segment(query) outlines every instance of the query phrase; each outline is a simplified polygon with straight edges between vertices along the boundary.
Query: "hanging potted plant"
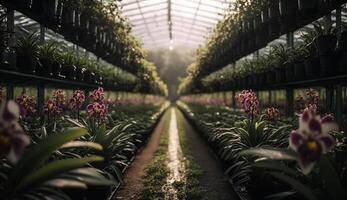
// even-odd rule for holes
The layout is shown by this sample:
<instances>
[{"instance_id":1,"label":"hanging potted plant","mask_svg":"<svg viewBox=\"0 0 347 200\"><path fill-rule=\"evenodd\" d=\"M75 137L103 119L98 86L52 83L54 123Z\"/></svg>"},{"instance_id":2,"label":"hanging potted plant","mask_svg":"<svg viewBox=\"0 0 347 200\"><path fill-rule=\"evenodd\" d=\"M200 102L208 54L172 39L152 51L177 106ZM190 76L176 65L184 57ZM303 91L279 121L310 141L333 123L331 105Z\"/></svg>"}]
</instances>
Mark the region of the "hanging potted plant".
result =
<instances>
[{"instance_id":1,"label":"hanging potted plant","mask_svg":"<svg viewBox=\"0 0 347 200\"><path fill-rule=\"evenodd\" d=\"M317 9L318 1L320 0L298 0L298 5L300 13L300 16L305 19L310 18L313 14L314 16L315 12Z\"/></svg>"},{"instance_id":2,"label":"hanging potted plant","mask_svg":"<svg viewBox=\"0 0 347 200\"><path fill-rule=\"evenodd\" d=\"M293 66L293 74L294 80L304 80L306 77L306 75L304 61L306 54L305 50L305 46L301 45L292 49L291 53L289 55L288 60Z\"/></svg>"},{"instance_id":3,"label":"hanging potted plant","mask_svg":"<svg viewBox=\"0 0 347 200\"><path fill-rule=\"evenodd\" d=\"M338 42L339 62L338 60L339 68L339 72L343 73L347 73L347 30L346 32L347 27L345 26L344 25L341 33L340 33Z\"/></svg>"},{"instance_id":4,"label":"hanging potted plant","mask_svg":"<svg viewBox=\"0 0 347 200\"><path fill-rule=\"evenodd\" d=\"M17 43L15 49L17 57L17 67L19 71L27 73L35 73L35 69L38 59L38 47L39 41L38 36L34 33L28 36L21 36L18 38Z\"/></svg>"},{"instance_id":5,"label":"hanging potted plant","mask_svg":"<svg viewBox=\"0 0 347 200\"><path fill-rule=\"evenodd\" d=\"M298 12L298 1L296 0L281 0L279 1L279 5L281 20L281 24L282 32L285 33L291 26L295 25L297 12Z\"/></svg>"},{"instance_id":6,"label":"hanging potted plant","mask_svg":"<svg viewBox=\"0 0 347 200\"><path fill-rule=\"evenodd\" d=\"M41 17L46 23L51 24L55 23L56 21L57 10L58 4L58 0L44 0L40 3L42 3L43 12L42 13L42 17Z\"/></svg>"},{"instance_id":7,"label":"hanging potted plant","mask_svg":"<svg viewBox=\"0 0 347 200\"><path fill-rule=\"evenodd\" d=\"M330 75L332 72L336 72L337 70L338 69L334 70L335 65L334 64L334 51L335 53L337 43L336 30L337 29L333 28L332 23L327 23L323 24L319 22L315 22L317 23L314 23L314 28L317 34L317 36L315 42L317 46L320 58L321 75L324 76Z\"/></svg>"},{"instance_id":8,"label":"hanging potted plant","mask_svg":"<svg viewBox=\"0 0 347 200\"><path fill-rule=\"evenodd\" d=\"M75 39L75 35L76 36L74 31L75 19L76 10L79 6L80 5L78 0L65 0L63 1L62 16L62 21L61 28L65 36L71 39Z\"/></svg>"}]
</instances>

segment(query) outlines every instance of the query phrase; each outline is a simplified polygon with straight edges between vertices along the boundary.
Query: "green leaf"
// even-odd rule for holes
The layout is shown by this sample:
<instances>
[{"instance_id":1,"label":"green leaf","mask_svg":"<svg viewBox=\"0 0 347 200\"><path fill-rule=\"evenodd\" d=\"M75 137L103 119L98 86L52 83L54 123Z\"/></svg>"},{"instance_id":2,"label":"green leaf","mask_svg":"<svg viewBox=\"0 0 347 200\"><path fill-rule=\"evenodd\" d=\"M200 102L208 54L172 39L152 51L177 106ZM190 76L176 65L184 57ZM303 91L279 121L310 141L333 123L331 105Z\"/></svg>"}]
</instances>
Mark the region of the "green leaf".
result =
<instances>
[{"instance_id":1,"label":"green leaf","mask_svg":"<svg viewBox=\"0 0 347 200\"><path fill-rule=\"evenodd\" d=\"M282 181L290 186L301 194L306 198L309 200L317 200L317 199L314 195L314 194L313 190L302 183L293 178L282 173L276 172L269 172L270 175Z\"/></svg>"},{"instance_id":2,"label":"green leaf","mask_svg":"<svg viewBox=\"0 0 347 200\"><path fill-rule=\"evenodd\" d=\"M10 176L8 183L9 188L14 187L14 185L20 182L22 178L26 176L31 173L50 156L52 152L53 152L66 143L78 138L82 136L87 134L86 130L82 128L69 128L65 132L52 134L48 136L38 144L34 146L25 153L23 155L22 159L18 162Z\"/></svg>"},{"instance_id":3,"label":"green leaf","mask_svg":"<svg viewBox=\"0 0 347 200\"><path fill-rule=\"evenodd\" d=\"M272 149L256 148L252 148L254 149L245 150L241 152L240 153L241 156L254 156L263 157L274 160L296 160L297 158L294 152L290 150L286 149Z\"/></svg>"},{"instance_id":4,"label":"green leaf","mask_svg":"<svg viewBox=\"0 0 347 200\"><path fill-rule=\"evenodd\" d=\"M302 174L297 171L294 170L288 167L280 162L276 161L270 161L267 160L263 161L259 161L252 164L251 165L252 167L259 168L263 168L269 170L277 171L285 173L288 175L289 175L292 177L298 177L302 175Z\"/></svg>"},{"instance_id":5,"label":"green leaf","mask_svg":"<svg viewBox=\"0 0 347 200\"><path fill-rule=\"evenodd\" d=\"M78 141L71 141L73 142L69 142L60 147L60 149L72 148L76 148L83 147L94 149L100 151L104 150L103 149L103 148L100 144L92 142Z\"/></svg>"},{"instance_id":6,"label":"green leaf","mask_svg":"<svg viewBox=\"0 0 347 200\"><path fill-rule=\"evenodd\" d=\"M320 175L321 173L322 177L326 182L325 186L326 184L327 191L333 199L334 200L343 200L347 199L346 193L341 181L341 179L338 173L330 160L325 156L324 156L320 161L318 165L319 167Z\"/></svg>"},{"instance_id":7,"label":"green leaf","mask_svg":"<svg viewBox=\"0 0 347 200\"><path fill-rule=\"evenodd\" d=\"M90 156L92 157L80 158L75 158L60 160L49 163L43 167L39 169L25 177L15 189L15 191L19 191L28 187L31 187L36 185L47 181L53 178L62 173L68 172L68 171L83 167L84 166L88 163L92 162L103 161L103 158L98 156Z\"/></svg>"}]
</instances>

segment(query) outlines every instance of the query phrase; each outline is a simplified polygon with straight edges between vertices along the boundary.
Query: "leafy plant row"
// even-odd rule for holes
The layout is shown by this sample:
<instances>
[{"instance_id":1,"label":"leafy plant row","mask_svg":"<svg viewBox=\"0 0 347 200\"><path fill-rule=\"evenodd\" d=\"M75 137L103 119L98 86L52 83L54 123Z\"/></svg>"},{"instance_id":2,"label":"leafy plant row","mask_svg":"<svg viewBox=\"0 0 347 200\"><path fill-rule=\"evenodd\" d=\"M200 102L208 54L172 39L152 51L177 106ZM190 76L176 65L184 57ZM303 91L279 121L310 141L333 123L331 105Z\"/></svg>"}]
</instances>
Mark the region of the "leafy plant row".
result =
<instances>
[{"instance_id":1,"label":"leafy plant row","mask_svg":"<svg viewBox=\"0 0 347 200\"><path fill-rule=\"evenodd\" d=\"M343 0L281 0L236 0L230 7L230 12L227 12L223 20L218 23L209 38L205 46L198 51L198 58L195 66L191 72L193 77L202 77L222 68L229 64L234 62L243 57L267 45L267 43L279 37L279 36L295 30L321 17L340 6L342 4L347 2Z\"/></svg>"},{"instance_id":2,"label":"leafy plant row","mask_svg":"<svg viewBox=\"0 0 347 200\"><path fill-rule=\"evenodd\" d=\"M242 91L236 98L244 110L245 116L220 106L209 106L193 103L186 103L180 100L178 104L185 115L201 132L203 137L207 140L211 147L224 164L229 180L242 199L337 199L346 199L346 163L347 159L346 142L346 136L344 132L338 130L338 125L334 122L332 114L319 117L320 109L318 105L319 99L315 90L308 90L305 98L305 108L298 112L298 119L283 119L276 108L268 108L263 111L259 111L259 102L255 94L251 91ZM186 102L190 100L185 98Z\"/></svg>"},{"instance_id":3,"label":"leafy plant row","mask_svg":"<svg viewBox=\"0 0 347 200\"><path fill-rule=\"evenodd\" d=\"M129 34L131 29L125 18L121 16L121 8L118 7L118 1L111 2L104 2L96 0L16 0L14 1L2 0L1 4L22 12L31 18L35 19L41 24L48 27L57 32L62 34L66 39L83 47L89 51L109 62L122 68L123 69L135 74L140 66L140 59L144 59L144 53L138 41Z\"/></svg>"},{"instance_id":4,"label":"leafy plant row","mask_svg":"<svg viewBox=\"0 0 347 200\"><path fill-rule=\"evenodd\" d=\"M122 104L106 102L104 91L100 88L89 95L89 102L85 102L85 94L81 91L75 91L68 100L64 90L56 90L43 106L42 111L37 111L33 105L32 97L24 93L15 101L2 102L0 110L0 135L1 141L0 158L0 194L2 199L98 199L104 199L111 198L113 192L122 182L122 173L132 161L138 150L145 142L161 115L168 105L162 98L155 98L145 104Z\"/></svg>"},{"instance_id":5,"label":"leafy plant row","mask_svg":"<svg viewBox=\"0 0 347 200\"><path fill-rule=\"evenodd\" d=\"M247 58L233 65L228 66L201 79L187 78L181 85L179 92L183 94L191 92L196 93L202 92L221 91L235 89L268 87L274 85L282 85L298 81L311 80L338 75L346 74L347 70L346 63L347 35L344 29L341 34L337 34L336 30L331 24L325 21L317 22L313 24L314 28L303 32L294 47L288 47L282 44L272 45L267 53L251 59Z\"/></svg>"}]
</instances>

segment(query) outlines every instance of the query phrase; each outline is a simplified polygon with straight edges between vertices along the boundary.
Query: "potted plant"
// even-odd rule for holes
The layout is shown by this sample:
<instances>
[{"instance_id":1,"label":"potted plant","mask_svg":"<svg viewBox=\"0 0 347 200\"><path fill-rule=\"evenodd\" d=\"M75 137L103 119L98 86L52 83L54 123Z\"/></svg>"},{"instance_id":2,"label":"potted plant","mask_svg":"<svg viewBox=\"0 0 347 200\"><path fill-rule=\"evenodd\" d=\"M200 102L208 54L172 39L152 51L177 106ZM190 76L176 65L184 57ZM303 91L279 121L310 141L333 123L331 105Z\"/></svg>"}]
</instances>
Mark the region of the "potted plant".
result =
<instances>
[{"instance_id":1,"label":"potted plant","mask_svg":"<svg viewBox=\"0 0 347 200\"><path fill-rule=\"evenodd\" d=\"M43 11L42 15L42 19L46 21L48 23L52 23L56 21L57 10L58 4L58 0L43 0L42 3Z\"/></svg>"},{"instance_id":2,"label":"potted plant","mask_svg":"<svg viewBox=\"0 0 347 200\"><path fill-rule=\"evenodd\" d=\"M38 47L39 41L38 37L36 33L33 33L28 36L20 36L17 41L17 43L15 49L17 57L17 67L19 71L27 73L35 73L35 69L38 59Z\"/></svg>"},{"instance_id":3,"label":"potted plant","mask_svg":"<svg viewBox=\"0 0 347 200\"><path fill-rule=\"evenodd\" d=\"M56 56L58 45L56 42L46 42L43 44L39 45L39 49L38 54L39 62L41 66L41 68L37 70L37 73L41 75L52 76L53 76L53 72L54 62L56 60Z\"/></svg>"},{"instance_id":4,"label":"potted plant","mask_svg":"<svg viewBox=\"0 0 347 200\"><path fill-rule=\"evenodd\" d=\"M298 0L298 5L300 13L300 17L301 16L306 19L307 18L311 17L315 12L317 8L318 2L320 0Z\"/></svg>"},{"instance_id":5,"label":"potted plant","mask_svg":"<svg viewBox=\"0 0 347 200\"><path fill-rule=\"evenodd\" d=\"M301 37L303 41L303 45L305 46L304 51L306 55L305 56L305 70L307 77L311 78L315 78L319 76L320 72L320 66L318 54L317 46L315 42L317 35L317 34L314 30L310 30L305 33L301 35Z\"/></svg>"},{"instance_id":6,"label":"potted plant","mask_svg":"<svg viewBox=\"0 0 347 200\"><path fill-rule=\"evenodd\" d=\"M62 75L64 75L66 79L71 80L75 80L76 78L76 65L75 67L76 58L73 52L67 52L63 54L62 55L62 71L61 69Z\"/></svg>"},{"instance_id":7,"label":"potted plant","mask_svg":"<svg viewBox=\"0 0 347 200\"><path fill-rule=\"evenodd\" d=\"M76 34L75 34L74 30L75 20L76 9L79 7L79 3L81 3L77 0L65 0L63 1L62 18L62 22L61 26L62 30L63 31L65 36L69 37L71 39L75 39Z\"/></svg>"},{"instance_id":8,"label":"potted plant","mask_svg":"<svg viewBox=\"0 0 347 200\"><path fill-rule=\"evenodd\" d=\"M337 43L336 30L337 29L333 28L332 23L328 22L327 22L323 24L319 22L315 22L314 24L314 28L317 34L316 40L315 40L320 58L321 75L323 76L330 75L332 71L333 72L338 70L334 70L335 65L334 67L333 63L334 57L334 51L335 53Z\"/></svg>"},{"instance_id":9,"label":"potted plant","mask_svg":"<svg viewBox=\"0 0 347 200\"><path fill-rule=\"evenodd\" d=\"M305 46L301 45L297 47L296 47L291 50L289 55L288 58L288 62L291 63L292 63L293 69L293 74L294 80L304 80L306 76L304 60L306 56Z\"/></svg>"}]
</instances>

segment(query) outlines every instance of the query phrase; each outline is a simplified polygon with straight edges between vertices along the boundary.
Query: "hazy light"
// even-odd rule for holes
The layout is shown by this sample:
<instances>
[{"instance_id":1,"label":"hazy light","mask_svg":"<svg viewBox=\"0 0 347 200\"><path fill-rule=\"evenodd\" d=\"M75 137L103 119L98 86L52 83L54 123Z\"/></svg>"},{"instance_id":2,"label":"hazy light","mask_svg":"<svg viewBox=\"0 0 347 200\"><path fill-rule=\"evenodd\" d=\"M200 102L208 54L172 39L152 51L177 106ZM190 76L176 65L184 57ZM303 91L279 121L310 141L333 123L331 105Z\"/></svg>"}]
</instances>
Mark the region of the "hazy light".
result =
<instances>
[{"instance_id":1,"label":"hazy light","mask_svg":"<svg viewBox=\"0 0 347 200\"><path fill-rule=\"evenodd\" d=\"M170 52L171 51L175 48L171 45L169 47Z\"/></svg>"}]
</instances>

